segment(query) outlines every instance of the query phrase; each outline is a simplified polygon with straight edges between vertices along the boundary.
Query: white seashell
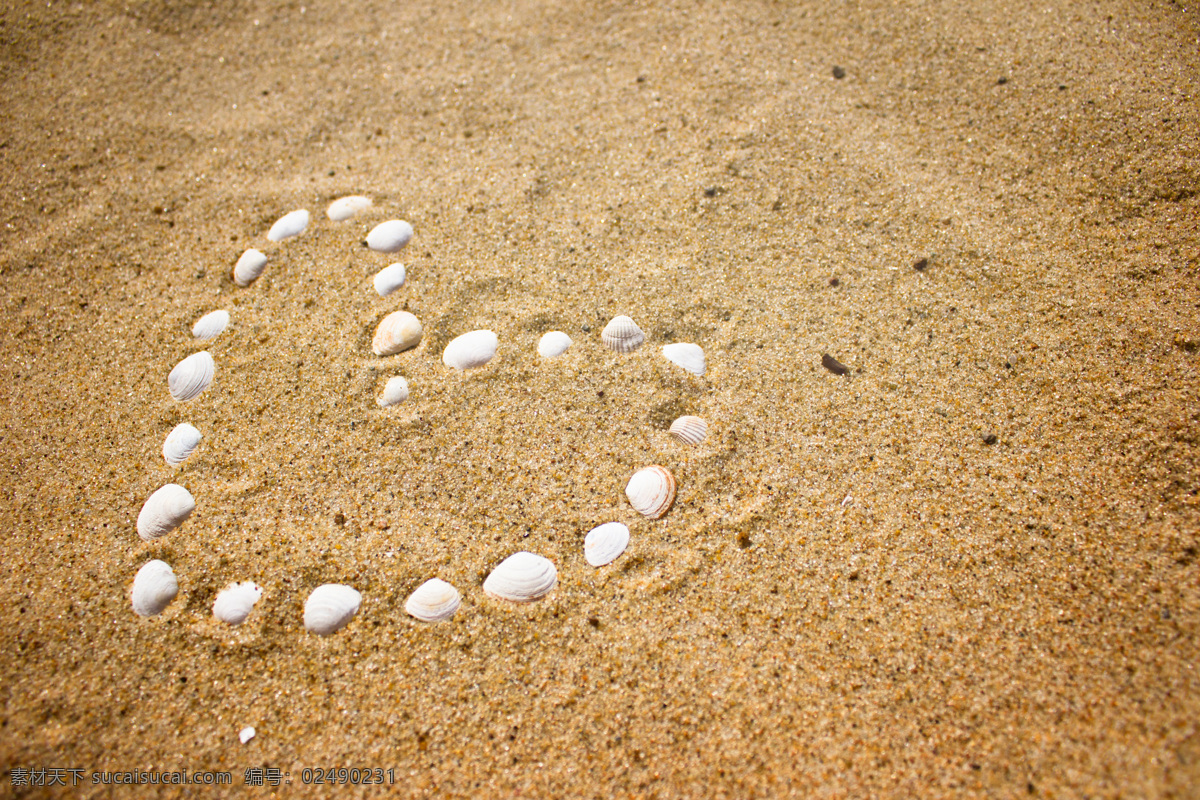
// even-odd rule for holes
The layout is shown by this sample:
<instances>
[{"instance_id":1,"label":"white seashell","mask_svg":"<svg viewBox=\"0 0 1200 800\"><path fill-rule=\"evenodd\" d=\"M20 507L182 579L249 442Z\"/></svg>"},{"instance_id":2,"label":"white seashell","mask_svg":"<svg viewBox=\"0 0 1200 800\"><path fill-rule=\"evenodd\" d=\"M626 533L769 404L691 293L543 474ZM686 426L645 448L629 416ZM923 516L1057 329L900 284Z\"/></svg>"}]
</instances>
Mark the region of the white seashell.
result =
<instances>
[{"instance_id":1,"label":"white seashell","mask_svg":"<svg viewBox=\"0 0 1200 800\"><path fill-rule=\"evenodd\" d=\"M217 310L202 316L194 325L192 331L193 337L199 340L206 340L213 339L225 330L230 320L230 314L224 310Z\"/></svg>"},{"instance_id":2,"label":"white seashell","mask_svg":"<svg viewBox=\"0 0 1200 800\"><path fill-rule=\"evenodd\" d=\"M167 435L162 447L162 454L167 464L171 466L177 466L187 459L198 446L202 438L201 433L193 426L187 423L180 423Z\"/></svg>"},{"instance_id":3,"label":"white seashell","mask_svg":"<svg viewBox=\"0 0 1200 800\"><path fill-rule=\"evenodd\" d=\"M219 620L234 626L240 626L246 619L261 596L263 591L261 587L252 582L247 581L230 585L219 593L213 604L213 614Z\"/></svg>"},{"instance_id":4,"label":"white seashell","mask_svg":"<svg viewBox=\"0 0 1200 800\"><path fill-rule=\"evenodd\" d=\"M368 234L367 241L369 248L376 251L389 253L398 251L406 245L412 237L414 232L410 223L400 220L389 220L374 227Z\"/></svg>"},{"instance_id":5,"label":"white seashell","mask_svg":"<svg viewBox=\"0 0 1200 800\"><path fill-rule=\"evenodd\" d=\"M378 406L386 407L403 402L409 397L409 388L406 379L401 376L395 376L390 378L385 386L382 396L377 399Z\"/></svg>"},{"instance_id":6,"label":"white seashell","mask_svg":"<svg viewBox=\"0 0 1200 800\"><path fill-rule=\"evenodd\" d=\"M162 560L151 560L141 567L135 577L132 589L132 607L139 616L149 617L158 615L171 603L178 593L178 583L172 568Z\"/></svg>"},{"instance_id":7,"label":"white seashell","mask_svg":"<svg viewBox=\"0 0 1200 800\"><path fill-rule=\"evenodd\" d=\"M406 279L406 270L402 263L394 263L378 272L375 276L373 281L375 290L380 297L384 297L403 286Z\"/></svg>"},{"instance_id":8,"label":"white seashell","mask_svg":"<svg viewBox=\"0 0 1200 800\"><path fill-rule=\"evenodd\" d=\"M304 625L309 632L323 636L333 634L348 624L360 609L362 599L361 594L349 586L336 584L326 584L316 588L310 595L305 605L304 616Z\"/></svg>"},{"instance_id":9,"label":"white seashell","mask_svg":"<svg viewBox=\"0 0 1200 800\"><path fill-rule=\"evenodd\" d=\"M490 330L476 330L457 337L448 344L444 351L442 360L445 365L454 369L463 370L481 366L487 363L495 356L498 345L498 336Z\"/></svg>"},{"instance_id":10,"label":"white seashell","mask_svg":"<svg viewBox=\"0 0 1200 800\"><path fill-rule=\"evenodd\" d=\"M537 347L540 356L546 358L551 358L559 356L567 350L573 343L571 339L566 333L559 331L551 331L542 336Z\"/></svg>"},{"instance_id":11,"label":"white seashell","mask_svg":"<svg viewBox=\"0 0 1200 800\"><path fill-rule=\"evenodd\" d=\"M545 558L522 550L510 556L498 565L489 575L483 585L484 592L490 597L524 603L534 601L548 594L557 584L557 572L553 563Z\"/></svg>"},{"instance_id":12,"label":"white seashell","mask_svg":"<svg viewBox=\"0 0 1200 800\"><path fill-rule=\"evenodd\" d=\"M233 279L238 286L247 287L261 276L268 259L266 255L256 249L248 249L241 256L234 267L232 275Z\"/></svg>"},{"instance_id":13,"label":"white seashell","mask_svg":"<svg viewBox=\"0 0 1200 800\"><path fill-rule=\"evenodd\" d=\"M410 595L405 604L405 609L408 614L422 621L429 622L439 622L451 618L461 605L461 596L454 586L436 577L425 582Z\"/></svg>"},{"instance_id":14,"label":"white seashell","mask_svg":"<svg viewBox=\"0 0 1200 800\"><path fill-rule=\"evenodd\" d=\"M397 311L385 317L378 325L371 347L376 355L383 356L395 354L416 346L422 338L422 327L420 321L411 313L404 311Z\"/></svg>"},{"instance_id":15,"label":"white seashell","mask_svg":"<svg viewBox=\"0 0 1200 800\"><path fill-rule=\"evenodd\" d=\"M692 373L700 376L704 375L706 368L704 352L700 346L690 343L679 343L662 346L662 355L673 363Z\"/></svg>"},{"instance_id":16,"label":"white seashell","mask_svg":"<svg viewBox=\"0 0 1200 800\"><path fill-rule=\"evenodd\" d=\"M370 198L363 196L355 196L351 195L334 200L327 209L327 217L333 221L344 221L351 218L361 211L372 206L372 202Z\"/></svg>"},{"instance_id":17,"label":"white seashell","mask_svg":"<svg viewBox=\"0 0 1200 800\"><path fill-rule=\"evenodd\" d=\"M584 549L585 557L589 564L596 567L607 565L620 556L627 548L630 537L629 528L621 522L608 522L594 528L585 536Z\"/></svg>"},{"instance_id":18,"label":"white seashell","mask_svg":"<svg viewBox=\"0 0 1200 800\"><path fill-rule=\"evenodd\" d=\"M248 726L239 731L239 739L242 744L245 744L256 736L256 729L252 726Z\"/></svg>"},{"instance_id":19,"label":"white seashell","mask_svg":"<svg viewBox=\"0 0 1200 800\"><path fill-rule=\"evenodd\" d=\"M305 230L309 222L309 211L301 209L286 214L274 223L266 236L270 241L277 242L299 234Z\"/></svg>"},{"instance_id":20,"label":"white seashell","mask_svg":"<svg viewBox=\"0 0 1200 800\"><path fill-rule=\"evenodd\" d=\"M673 503L676 492L675 480L669 471L657 464L638 471L631 478L626 487L626 494L632 506L641 514L651 519L658 519L665 515Z\"/></svg>"},{"instance_id":21,"label":"white seashell","mask_svg":"<svg viewBox=\"0 0 1200 800\"><path fill-rule=\"evenodd\" d=\"M707 423L702 418L688 415L679 417L671 424L669 432L672 437L683 444L698 445L707 437Z\"/></svg>"},{"instance_id":22,"label":"white seashell","mask_svg":"<svg viewBox=\"0 0 1200 800\"><path fill-rule=\"evenodd\" d=\"M194 498L187 489L176 484L169 483L161 487L150 495L140 511L137 522L137 530L141 539L148 542L160 538L175 529L187 519L195 508Z\"/></svg>"},{"instance_id":23,"label":"white seashell","mask_svg":"<svg viewBox=\"0 0 1200 800\"><path fill-rule=\"evenodd\" d=\"M184 359L173 368L168 377L169 391L175 400L184 402L194 399L208 387L214 377L215 365L211 354L206 351L201 351L193 354Z\"/></svg>"},{"instance_id":24,"label":"white seashell","mask_svg":"<svg viewBox=\"0 0 1200 800\"><path fill-rule=\"evenodd\" d=\"M617 352L626 353L632 352L642 345L645 339L644 334L629 316L620 315L612 319L601 332L601 338L604 344Z\"/></svg>"}]
</instances>

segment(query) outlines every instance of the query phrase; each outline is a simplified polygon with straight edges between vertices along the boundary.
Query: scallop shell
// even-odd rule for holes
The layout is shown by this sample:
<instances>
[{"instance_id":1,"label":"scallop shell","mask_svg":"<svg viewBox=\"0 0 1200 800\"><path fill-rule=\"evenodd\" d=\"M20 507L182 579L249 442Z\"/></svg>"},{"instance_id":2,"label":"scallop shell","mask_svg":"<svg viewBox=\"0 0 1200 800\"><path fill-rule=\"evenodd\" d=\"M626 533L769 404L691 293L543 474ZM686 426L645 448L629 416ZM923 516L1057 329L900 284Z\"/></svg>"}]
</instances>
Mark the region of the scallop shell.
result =
<instances>
[{"instance_id":1,"label":"scallop shell","mask_svg":"<svg viewBox=\"0 0 1200 800\"><path fill-rule=\"evenodd\" d=\"M398 251L406 245L412 237L414 232L410 223L402 220L389 220L374 227L368 234L367 243L370 249L380 252L390 253Z\"/></svg>"},{"instance_id":2,"label":"scallop shell","mask_svg":"<svg viewBox=\"0 0 1200 800\"><path fill-rule=\"evenodd\" d=\"M141 539L148 542L160 538L178 527L188 518L195 508L195 500L187 489L176 484L169 483L161 487L150 495L140 511L137 522L137 530Z\"/></svg>"},{"instance_id":3,"label":"scallop shell","mask_svg":"<svg viewBox=\"0 0 1200 800\"><path fill-rule=\"evenodd\" d=\"M436 577L425 582L410 595L405 604L405 609L408 614L424 622L439 622L451 618L461 605L461 596L454 586Z\"/></svg>"},{"instance_id":4,"label":"scallop shell","mask_svg":"<svg viewBox=\"0 0 1200 800\"><path fill-rule=\"evenodd\" d=\"M333 221L345 221L355 216L358 212L370 207L372 203L370 198L363 196L356 196L352 195L339 198L333 201L327 209L327 217Z\"/></svg>"},{"instance_id":5,"label":"scallop shell","mask_svg":"<svg viewBox=\"0 0 1200 800\"><path fill-rule=\"evenodd\" d=\"M171 603L178 593L178 583L172 568L162 560L151 560L142 566L136 574L132 588L132 608L138 616L149 617L158 615Z\"/></svg>"},{"instance_id":6,"label":"scallop shell","mask_svg":"<svg viewBox=\"0 0 1200 800\"><path fill-rule=\"evenodd\" d=\"M192 354L184 359L173 368L168 377L169 392L175 400L185 402L194 399L208 387L214 376L215 364L210 353L203 351Z\"/></svg>"},{"instance_id":7,"label":"scallop shell","mask_svg":"<svg viewBox=\"0 0 1200 800\"><path fill-rule=\"evenodd\" d=\"M252 582L248 581L229 585L219 593L213 605L213 614L219 620L234 626L240 626L251 612L254 606L261 597L263 591L261 587Z\"/></svg>"},{"instance_id":8,"label":"scallop shell","mask_svg":"<svg viewBox=\"0 0 1200 800\"><path fill-rule=\"evenodd\" d=\"M247 249L238 260L233 270L232 276L235 283L241 287L247 287L261 276L268 259L266 255L256 249Z\"/></svg>"},{"instance_id":9,"label":"scallop shell","mask_svg":"<svg viewBox=\"0 0 1200 800\"><path fill-rule=\"evenodd\" d=\"M274 223L266 236L270 241L277 242L297 235L305 230L309 222L309 212L303 209L299 209L286 214Z\"/></svg>"},{"instance_id":10,"label":"scallop shell","mask_svg":"<svg viewBox=\"0 0 1200 800\"><path fill-rule=\"evenodd\" d=\"M701 417L687 415L679 417L671 424L669 432L672 437L683 444L698 445L706 438L708 425Z\"/></svg>"},{"instance_id":11,"label":"scallop shell","mask_svg":"<svg viewBox=\"0 0 1200 800\"><path fill-rule=\"evenodd\" d=\"M498 346L498 336L490 330L476 330L457 337L448 344L444 351L442 360L445 365L454 369L463 370L481 366L487 363L495 356Z\"/></svg>"},{"instance_id":12,"label":"scallop shell","mask_svg":"<svg viewBox=\"0 0 1200 800\"><path fill-rule=\"evenodd\" d=\"M630 537L629 528L621 522L608 522L594 528L585 536L584 549L585 557L589 564L596 567L607 565L618 558L627 548Z\"/></svg>"},{"instance_id":13,"label":"scallop shell","mask_svg":"<svg viewBox=\"0 0 1200 800\"><path fill-rule=\"evenodd\" d=\"M214 338L224 331L229 324L230 316L226 310L217 310L203 316L193 325L192 334L195 339L202 340L209 340Z\"/></svg>"},{"instance_id":14,"label":"scallop shell","mask_svg":"<svg viewBox=\"0 0 1200 800\"><path fill-rule=\"evenodd\" d=\"M177 466L187 459L198 446L202 438L201 433L193 426L187 423L180 423L165 438L162 448L163 458L169 466Z\"/></svg>"},{"instance_id":15,"label":"scallop shell","mask_svg":"<svg viewBox=\"0 0 1200 800\"><path fill-rule=\"evenodd\" d=\"M304 625L309 632L323 636L333 634L348 624L359 611L362 600L361 594L350 586L335 584L326 584L316 588L307 599L304 611Z\"/></svg>"},{"instance_id":16,"label":"scallop shell","mask_svg":"<svg viewBox=\"0 0 1200 800\"><path fill-rule=\"evenodd\" d=\"M401 376L395 376L390 378L384 388L382 396L377 399L378 406L386 407L403 402L409 397L409 388L406 379Z\"/></svg>"},{"instance_id":17,"label":"scallop shell","mask_svg":"<svg viewBox=\"0 0 1200 800\"><path fill-rule=\"evenodd\" d=\"M539 342L537 350L540 356L546 358L551 358L559 356L567 350L573 343L571 339L566 333L559 331L551 331L542 336Z\"/></svg>"},{"instance_id":18,"label":"scallop shell","mask_svg":"<svg viewBox=\"0 0 1200 800\"><path fill-rule=\"evenodd\" d=\"M379 324L373 339L372 348L375 354L381 356L393 355L416 346L422 338L422 327L420 321L412 314L406 311L397 311L386 316Z\"/></svg>"},{"instance_id":19,"label":"scallop shell","mask_svg":"<svg viewBox=\"0 0 1200 800\"><path fill-rule=\"evenodd\" d=\"M483 585L484 592L490 597L522 603L535 601L549 593L557 584L557 572L553 563L546 558L524 551L520 551L510 556L498 565L489 575Z\"/></svg>"},{"instance_id":20,"label":"scallop shell","mask_svg":"<svg viewBox=\"0 0 1200 800\"><path fill-rule=\"evenodd\" d=\"M658 519L665 515L674 501L676 492L676 483L670 472L661 466L654 465L640 470L631 477L625 491L632 506L641 514L651 519Z\"/></svg>"},{"instance_id":21,"label":"scallop shell","mask_svg":"<svg viewBox=\"0 0 1200 800\"><path fill-rule=\"evenodd\" d=\"M394 263L378 272L375 276L373 282L375 290L380 297L384 297L403 286L406 278L406 269L402 263Z\"/></svg>"},{"instance_id":22,"label":"scallop shell","mask_svg":"<svg viewBox=\"0 0 1200 800\"><path fill-rule=\"evenodd\" d=\"M623 353L633 352L644 343L645 337L643 332L629 316L621 315L612 319L602 331L601 338L604 344L615 351Z\"/></svg>"},{"instance_id":23,"label":"scallop shell","mask_svg":"<svg viewBox=\"0 0 1200 800\"><path fill-rule=\"evenodd\" d=\"M705 356L702 348L696 344L688 343L679 343L662 346L662 355L673 363L696 375L703 376L706 370Z\"/></svg>"}]
</instances>

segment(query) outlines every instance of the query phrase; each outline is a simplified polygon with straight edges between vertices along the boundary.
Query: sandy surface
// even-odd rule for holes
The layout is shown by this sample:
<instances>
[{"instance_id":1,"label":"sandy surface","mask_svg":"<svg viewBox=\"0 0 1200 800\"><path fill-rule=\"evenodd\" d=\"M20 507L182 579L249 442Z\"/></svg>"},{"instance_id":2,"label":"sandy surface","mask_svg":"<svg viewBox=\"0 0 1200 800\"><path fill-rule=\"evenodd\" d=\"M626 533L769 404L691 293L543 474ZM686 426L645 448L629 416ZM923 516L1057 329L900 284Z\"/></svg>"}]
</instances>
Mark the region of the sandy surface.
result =
<instances>
[{"instance_id":1,"label":"sandy surface","mask_svg":"<svg viewBox=\"0 0 1200 800\"><path fill-rule=\"evenodd\" d=\"M93 770L212 770L281 769L299 795L305 767L391 768L400 797L1190 797L1200 784L1200 282L1200 15L1190 2L900 3L175 2L102 0L85 4L8 2L0 16L0 397L3 545L0 616L0 795L40 796L11 783L13 769L82 768L88 795ZM501 559L524 549L555 562L560 585L539 603L516 607L485 597L481 581ZM192 351L191 323L218 307L232 313L231 328L210 344L217 380L197 401L172 402L165 376ZM370 277L394 259L361 246L371 225L396 216L413 222L406 287L381 300ZM304 632L301 607L313 587L347 582L365 597L359 617L328 639ZM198 509L180 529L149 545L134 525L146 496L172 480L193 492ZM679 499L662 521L640 519L622 495L630 474L655 462L675 472ZM131 612L131 578L152 557L173 565L181 593L159 618ZM407 594L433 575L457 585L465 603L453 621L430 627L404 615ZM377 320L402 307L421 318L426 336L416 351L377 359L368 346ZM480 327L500 335L499 357L477 372L454 374L439 359L450 338ZM593 569L581 554L586 530L611 519L631 526L631 547L613 566ZM212 618L214 595L233 580L256 580L265 595L241 629ZM633 316L648 344L627 357L603 349L598 331L617 313ZM202 448L178 470L160 458L163 436L182 420L203 431ZM673 340L703 345L710 368L694 378L659 354ZM708 418L710 437L696 449L674 443L665 427L683 412ZM239 290L228 271L247 246L271 257L263 278ZM275 244L264 235L274 219L298 207L314 214L303 236ZM349 192L372 196L372 210L340 225L323 216L329 201ZM374 400L391 374L409 378L411 400L385 411ZM560 360L539 360L536 341L557 328L576 342ZM840 378L820 366L826 352L852 368Z\"/></svg>"}]
</instances>

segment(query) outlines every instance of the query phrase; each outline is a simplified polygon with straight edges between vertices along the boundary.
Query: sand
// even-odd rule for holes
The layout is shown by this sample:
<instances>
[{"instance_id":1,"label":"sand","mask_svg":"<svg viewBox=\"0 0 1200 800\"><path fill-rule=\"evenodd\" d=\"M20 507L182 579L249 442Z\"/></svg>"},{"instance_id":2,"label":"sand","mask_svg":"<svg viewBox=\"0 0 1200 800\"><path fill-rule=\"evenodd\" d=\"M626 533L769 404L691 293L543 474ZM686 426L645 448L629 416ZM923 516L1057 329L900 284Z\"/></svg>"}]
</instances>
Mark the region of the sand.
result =
<instances>
[{"instance_id":1,"label":"sand","mask_svg":"<svg viewBox=\"0 0 1200 800\"><path fill-rule=\"evenodd\" d=\"M77 796L110 796L93 771L230 771L240 792L248 768L280 769L279 795L329 794L303 782L306 768L381 768L397 797L1190 797L1200 784L1200 326L1199 15L1189 2L925 3L291 2L102 2L8 4L0 14L1 514L5 568L0 576L0 796L69 793L11 783L36 768L83 769ZM520 607L486 598L482 579L519 549L550 557L560 581L547 599ZM151 544L137 538L134 520L149 493L172 480L193 492L198 509L181 528ZM303 601L321 583L350 583L364 596L360 615L326 639L304 632ZM663 520L640 519L623 497L629 475L651 463L675 473L679 497ZM154 557L173 565L181 592L160 617L136 617L128 594L137 568ZM434 575L455 584L465 600L452 622L429 626L404 615L407 594ZM206 346L218 364L212 388L186 405L171 401L165 377L178 360ZM415 351L377 359L368 346L378 319L399 308L418 315L426 332ZM477 327L499 334L497 359L464 375L441 365L445 343ZM583 560L583 535L607 520L631 526L629 551L600 570ZM241 579L261 584L264 597L240 629L212 618L215 593ZM415 239L395 257L362 247L369 227L391 217L411 221ZM618 313L636 319L648 343L628 356L604 349L598 333ZM161 460L162 438L184 420L204 433L200 450L177 470ZM709 369L693 377L660 356L666 342L700 343ZM690 449L667 436L670 421L687 412L709 420L709 439ZM240 290L228 271L248 246L271 257L262 279ZM231 312L231 328L207 345L191 341L191 323L215 308ZM347 223L325 219L328 202L350 193L373 197L374 207ZM408 268L407 285L384 300L371 290L374 272L398 259ZM314 218L299 238L267 242L271 222L300 207ZM384 410L374 400L392 374L409 379L411 399ZM557 328L575 344L553 362L536 356L537 339ZM181 789L115 789L116 796L180 795ZM840 377L821 366L826 353L850 368Z\"/></svg>"}]
</instances>

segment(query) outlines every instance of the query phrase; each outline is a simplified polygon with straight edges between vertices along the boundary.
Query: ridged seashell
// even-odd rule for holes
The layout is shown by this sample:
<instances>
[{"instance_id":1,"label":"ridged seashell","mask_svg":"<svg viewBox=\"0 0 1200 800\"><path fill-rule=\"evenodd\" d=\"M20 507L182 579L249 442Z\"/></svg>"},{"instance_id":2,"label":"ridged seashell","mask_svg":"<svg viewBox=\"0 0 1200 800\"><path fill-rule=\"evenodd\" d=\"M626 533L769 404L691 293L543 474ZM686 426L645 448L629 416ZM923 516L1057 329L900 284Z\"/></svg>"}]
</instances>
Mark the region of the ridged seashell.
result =
<instances>
[{"instance_id":1,"label":"ridged seashell","mask_svg":"<svg viewBox=\"0 0 1200 800\"><path fill-rule=\"evenodd\" d=\"M278 242L299 234L305 230L309 222L309 212L303 209L299 209L286 214L274 223L266 236L270 241Z\"/></svg>"},{"instance_id":2,"label":"ridged seashell","mask_svg":"<svg viewBox=\"0 0 1200 800\"><path fill-rule=\"evenodd\" d=\"M627 548L630 537L629 528L621 522L608 522L594 528L585 536L584 549L585 557L589 564L596 567L607 565L618 558Z\"/></svg>"},{"instance_id":3,"label":"ridged seashell","mask_svg":"<svg viewBox=\"0 0 1200 800\"><path fill-rule=\"evenodd\" d=\"M691 445L698 445L706 438L708 425L701 417L687 415L679 417L671 425L669 431L670 435L681 443Z\"/></svg>"},{"instance_id":4,"label":"ridged seashell","mask_svg":"<svg viewBox=\"0 0 1200 800\"><path fill-rule=\"evenodd\" d=\"M141 539L148 542L160 538L175 529L185 521L195 508L194 498L187 489L176 484L169 483L161 487L150 495L140 511L137 522L137 530Z\"/></svg>"},{"instance_id":5,"label":"ridged seashell","mask_svg":"<svg viewBox=\"0 0 1200 800\"><path fill-rule=\"evenodd\" d=\"M162 448L163 458L169 466L177 466L187 459L198 446L202 438L201 433L193 426L187 423L180 423L165 438Z\"/></svg>"},{"instance_id":6,"label":"ridged seashell","mask_svg":"<svg viewBox=\"0 0 1200 800\"><path fill-rule=\"evenodd\" d=\"M410 223L402 220L389 220L374 227L369 233L367 239L368 247L374 251L389 253L398 251L406 245L412 237L414 232Z\"/></svg>"},{"instance_id":7,"label":"ridged seashell","mask_svg":"<svg viewBox=\"0 0 1200 800\"><path fill-rule=\"evenodd\" d=\"M162 560L151 560L142 566L136 574L132 588L132 605L136 614L145 617L157 616L173 601L178 592L178 583L172 568Z\"/></svg>"},{"instance_id":8,"label":"ridged seashell","mask_svg":"<svg viewBox=\"0 0 1200 800\"><path fill-rule=\"evenodd\" d=\"M304 625L309 632L323 636L333 634L348 624L360 609L362 598L361 594L350 586L335 584L325 584L313 590L306 602L304 612Z\"/></svg>"},{"instance_id":9,"label":"ridged seashell","mask_svg":"<svg viewBox=\"0 0 1200 800\"><path fill-rule=\"evenodd\" d=\"M420 321L411 313L404 311L397 311L386 316L379 324L373 339L372 348L375 354L381 356L393 355L416 346L422 338L422 327Z\"/></svg>"},{"instance_id":10,"label":"ridged seashell","mask_svg":"<svg viewBox=\"0 0 1200 800\"><path fill-rule=\"evenodd\" d=\"M239 731L239 739L240 743L245 744L256 736L256 729L252 726L248 726Z\"/></svg>"},{"instance_id":11,"label":"ridged seashell","mask_svg":"<svg viewBox=\"0 0 1200 800\"><path fill-rule=\"evenodd\" d=\"M701 347L691 343L676 343L662 346L662 355L673 363L696 375L703 376L706 369L705 355Z\"/></svg>"},{"instance_id":12,"label":"ridged seashell","mask_svg":"<svg viewBox=\"0 0 1200 800\"><path fill-rule=\"evenodd\" d=\"M566 333L559 331L551 331L542 336L539 342L537 350L540 356L546 358L551 358L559 356L567 350L573 343L571 339Z\"/></svg>"},{"instance_id":13,"label":"ridged seashell","mask_svg":"<svg viewBox=\"0 0 1200 800\"><path fill-rule=\"evenodd\" d=\"M224 310L217 310L203 316L193 325L192 334L195 339L202 340L209 340L214 338L224 331L230 320L230 314Z\"/></svg>"},{"instance_id":14,"label":"ridged seashell","mask_svg":"<svg viewBox=\"0 0 1200 800\"><path fill-rule=\"evenodd\" d=\"M373 281L375 290L380 297L384 297L403 286L406 279L406 269L402 263L394 263L383 269L376 274Z\"/></svg>"},{"instance_id":15,"label":"ridged seashell","mask_svg":"<svg viewBox=\"0 0 1200 800\"><path fill-rule=\"evenodd\" d=\"M545 558L523 550L510 556L498 565L489 575L483 585L484 592L490 597L523 603L535 601L549 593L557 584L557 572L553 563Z\"/></svg>"},{"instance_id":16,"label":"ridged seashell","mask_svg":"<svg viewBox=\"0 0 1200 800\"><path fill-rule=\"evenodd\" d=\"M498 346L498 336L490 330L476 330L457 337L446 346L442 359L446 366L460 370L464 370L485 365L495 356Z\"/></svg>"},{"instance_id":17,"label":"ridged seashell","mask_svg":"<svg viewBox=\"0 0 1200 800\"><path fill-rule=\"evenodd\" d=\"M410 595L405 604L405 609L408 614L424 622L439 622L451 618L461 605L461 596L454 586L436 577L425 582Z\"/></svg>"},{"instance_id":18,"label":"ridged seashell","mask_svg":"<svg viewBox=\"0 0 1200 800\"><path fill-rule=\"evenodd\" d=\"M378 405L382 407L386 407L403 402L409 397L409 388L406 379L401 376L395 376L390 378L384 388L383 393L377 400Z\"/></svg>"},{"instance_id":19,"label":"ridged seashell","mask_svg":"<svg viewBox=\"0 0 1200 800\"><path fill-rule=\"evenodd\" d=\"M621 315L612 319L602 331L601 338L604 344L615 351L623 353L633 352L644 343L645 337L643 332L629 316Z\"/></svg>"},{"instance_id":20,"label":"ridged seashell","mask_svg":"<svg viewBox=\"0 0 1200 800\"><path fill-rule=\"evenodd\" d=\"M327 210L327 217L333 221L344 221L353 217L360 211L370 207L372 203L370 198L363 196L356 196L352 195L336 199L329 206Z\"/></svg>"},{"instance_id":21,"label":"ridged seashell","mask_svg":"<svg viewBox=\"0 0 1200 800\"><path fill-rule=\"evenodd\" d=\"M254 606L261 597L263 589L251 581L230 584L216 596L213 606L213 614L219 620L234 626L240 626L251 612Z\"/></svg>"},{"instance_id":22,"label":"ridged seashell","mask_svg":"<svg viewBox=\"0 0 1200 800\"><path fill-rule=\"evenodd\" d=\"M194 399L208 387L214 377L215 365L211 354L206 351L201 351L188 356L176 365L168 375L169 392L175 400L184 402Z\"/></svg>"},{"instance_id":23,"label":"ridged seashell","mask_svg":"<svg viewBox=\"0 0 1200 800\"><path fill-rule=\"evenodd\" d=\"M651 519L658 519L665 515L673 503L676 492L676 483L670 472L661 466L655 465L641 469L633 475L628 483L625 492L632 506L641 514Z\"/></svg>"},{"instance_id":24,"label":"ridged seashell","mask_svg":"<svg viewBox=\"0 0 1200 800\"><path fill-rule=\"evenodd\" d=\"M256 249L247 249L238 260L233 270L232 276L235 283L241 287L247 287L261 276L268 259L266 255Z\"/></svg>"}]
</instances>

